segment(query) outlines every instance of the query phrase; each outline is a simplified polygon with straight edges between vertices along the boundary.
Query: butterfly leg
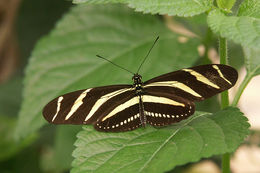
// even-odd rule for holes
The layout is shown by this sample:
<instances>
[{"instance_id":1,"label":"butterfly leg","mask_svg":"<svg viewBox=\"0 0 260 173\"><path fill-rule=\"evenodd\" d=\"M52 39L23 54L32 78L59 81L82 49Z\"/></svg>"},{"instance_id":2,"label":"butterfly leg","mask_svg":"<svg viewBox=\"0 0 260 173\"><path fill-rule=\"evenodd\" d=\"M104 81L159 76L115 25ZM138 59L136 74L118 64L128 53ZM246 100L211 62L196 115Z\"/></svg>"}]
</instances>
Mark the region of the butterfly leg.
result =
<instances>
[{"instance_id":1,"label":"butterfly leg","mask_svg":"<svg viewBox=\"0 0 260 173\"><path fill-rule=\"evenodd\" d=\"M142 96L140 93L139 98L139 110L140 120L143 127L145 127L147 122L147 119L145 114L144 113L144 105L142 100Z\"/></svg>"}]
</instances>

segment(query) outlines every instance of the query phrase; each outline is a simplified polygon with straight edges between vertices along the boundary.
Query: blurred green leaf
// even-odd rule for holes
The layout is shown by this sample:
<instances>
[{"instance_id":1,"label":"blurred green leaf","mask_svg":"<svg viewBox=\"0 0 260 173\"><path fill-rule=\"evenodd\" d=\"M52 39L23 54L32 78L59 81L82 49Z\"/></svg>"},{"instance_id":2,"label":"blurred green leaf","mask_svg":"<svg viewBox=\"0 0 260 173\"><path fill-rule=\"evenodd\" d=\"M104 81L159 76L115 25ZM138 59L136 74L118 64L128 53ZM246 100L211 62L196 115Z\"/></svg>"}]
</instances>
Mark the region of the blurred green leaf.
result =
<instances>
[{"instance_id":1,"label":"blurred green leaf","mask_svg":"<svg viewBox=\"0 0 260 173\"><path fill-rule=\"evenodd\" d=\"M236 0L216 0L217 4L219 8L228 12L232 12L230 11L234 4L235 4Z\"/></svg>"},{"instance_id":2,"label":"blurred green leaf","mask_svg":"<svg viewBox=\"0 0 260 173\"><path fill-rule=\"evenodd\" d=\"M15 117L17 116L19 108L21 103L22 79L21 77L17 77L13 79L12 79L5 83L0 85L0 146L1 150L0 155L0 161L6 160L13 156L14 155L28 144L32 142L35 136L30 136L21 141L18 142L14 141L14 131L16 124L17 120Z\"/></svg>"},{"instance_id":3,"label":"blurred green leaf","mask_svg":"<svg viewBox=\"0 0 260 173\"><path fill-rule=\"evenodd\" d=\"M243 80L239 87L233 100L232 105L235 106L237 105L242 94L244 90L250 81L253 77L260 74L260 49L256 49L245 47L243 47L243 49L245 56L245 63L247 71L246 75Z\"/></svg>"},{"instance_id":4,"label":"blurred green leaf","mask_svg":"<svg viewBox=\"0 0 260 173\"><path fill-rule=\"evenodd\" d=\"M228 44L228 54L229 64L236 69L239 69L243 67L244 65L244 55L242 46L233 42L234 41L229 41Z\"/></svg>"},{"instance_id":5,"label":"blurred green leaf","mask_svg":"<svg viewBox=\"0 0 260 173\"><path fill-rule=\"evenodd\" d=\"M81 126L66 125L64 126L58 126L57 128L55 140L54 151L54 155L55 169L63 171L65 170L69 170L71 168L71 164L73 160L73 158L71 154L75 148L74 144L77 138L76 139L76 135L80 130L81 132L82 128Z\"/></svg>"},{"instance_id":6,"label":"blurred green leaf","mask_svg":"<svg viewBox=\"0 0 260 173\"><path fill-rule=\"evenodd\" d=\"M204 38L207 30L207 15L204 13L202 13L202 14L190 17L173 17L173 20L175 20L183 25L184 25L184 27L188 29L192 32L196 34L201 38Z\"/></svg>"},{"instance_id":7,"label":"blurred green leaf","mask_svg":"<svg viewBox=\"0 0 260 173\"><path fill-rule=\"evenodd\" d=\"M245 55L245 63L248 75L252 76L249 78L253 78L252 77L260 74L260 49L257 50L244 47L244 50L243 48Z\"/></svg>"},{"instance_id":8,"label":"blurred green leaf","mask_svg":"<svg viewBox=\"0 0 260 173\"><path fill-rule=\"evenodd\" d=\"M24 148L18 153L13 157L12 157L5 161L0 162L1 173L32 173L40 173L42 172L39 167L39 161L38 163L39 156L39 152L40 148L33 145L29 146L31 147Z\"/></svg>"},{"instance_id":9,"label":"blurred green leaf","mask_svg":"<svg viewBox=\"0 0 260 173\"><path fill-rule=\"evenodd\" d=\"M221 37L225 37L225 38L233 40L235 42L247 47L256 49L260 49L260 19L244 16L239 17L231 16L226 16L218 10L214 10L209 13L208 18L208 24L212 30L216 33L219 33Z\"/></svg>"},{"instance_id":10,"label":"blurred green leaf","mask_svg":"<svg viewBox=\"0 0 260 173\"><path fill-rule=\"evenodd\" d=\"M67 171L71 169L71 163L73 160L73 158L71 154L75 148L74 144L76 139L76 134L83 129L82 128L81 126L71 125L61 125L56 127L56 132L54 140L54 145L52 146L48 145L48 144L43 147L43 151L41 155L41 169L45 172L62 172Z\"/></svg>"},{"instance_id":11,"label":"blurred green leaf","mask_svg":"<svg viewBox=\"0 0 260 173\"><path fill-rule=\"evenodd\" d=\"M17 77L13 79L12 79L5 83L0 85L0 114L3 115L15 117L18 113L22 99L21 95L22 91L22 79L21 77Z\"/></svg>"},{"instance_id":12,"label":"blurred green leaf","mask_svg":"<svg viewBox=\"0 0 260 173\"><path fill-rule=\"evenodd\" d=\"M148 127L144 129L138 129L133 131L121 133L103 133L95 131L92 127L86 127L77 135L78 139L75 144L77 148L73 153L74 158L72 173L101 172L148 172L164 172L171 169L177 165L181 165L190 162L195 162L202 158L214 155L233 152L249 133L249 125L246 118L237 108L229 107L214 114L209 113L197 112L188 119L174 125L159 129Z\"/></svg>"},{"instance_id":13,"label":"blurred green leaf","mask_svg":"<svg viewBox=\"0 0 260 173\"><path fill-rule=\"evenodd\" d=\"M146 62L140 72L143 76L144 80L157 76L161 74L189 66L195 62L198 56L197 47L200 41L193 39L189 39L184 43L178 42L178 35L174 34L167 29L160 19L155 16L145 15L135 12L123 6L92 6L80 5L75 7L59 22L54 30L47 36L40 40L36 46L26 70L26 75L24 83L25 87L23 93L24 99L20 113L16 133L17 138L24 137L40 128L46 122L41 113L42 109L50 100L59 95L76 90L97 86L121 83L132 83L131 79L131 75L96 57L97 53L128 69L135 72L158 34L160 39Z\"/></svg>"},{"instance_id":14,"label":"blurred green leaf","mask_svg":"<svg viewBox=\"0 0 260 173\"><path fill-rule=\"evenodd\" d=\"M35 139L35 136L33 135L29 136L21 141L17 142L14 140L13 135L16 123L16 119L14 118L9 117L0 115L0 146L1 150L0 155L0 161L6 160L18 152L30 143Z\"/></svg>"},{"instance_id":15,"label":"blurred green leaf","mask_svg":"<svg viewBox=\"0 0 260 173\"><path fill-rule=\"evenodd\" d=\"M40 169L44 172L49 172L56 173L63 172L58 168L56 166L56 161L54 156L54 152L55 152L53 147L49 146L45 146L43 147L42 148L42 152L40 156L41 157L40 160Z\"/></svg>"},{"instance_id":16,"label":"blurred green leaf","mask_svg":"<svg viewBox=\"0 0 260 173\"><path fill-rule=\"evenodd\" d=\"M209 10L213 7L213 1L211 0L170 0L172 1L166 0L159 0L155 1L147 0L73 0L73 3L95 3L99 4L110 3L124 3L128 4L129 7L134 8L136 11L145 12L143 13L161 14L175 15L179 16L183 16L187 17L188 16L192 16L203 13Z\"/></svg>"},{"instance_id":17,"label":"blurred green leaf","mask_svg":"<svg viewBox=\"0 0 260 173\"><path fill-rule=\"evenodd\" d=\"M244 0L241 4L239 8L238 15L239 16L247 16L251 17L260 18L260 1L258 0Z\"/></svg>"},{"instance_id":18,"label":"blurred green leaf","mask_svg":"<svg viewBox=\"0 0 260 173\"><path fill-rule=\"evenodd\" d=\"M20 57L19 68L25 68L26 65L36 42L44 35L48 33L54 26L56 22L61 16L61 15L67 11L72 4L70 1L62 0L36 0L38 1L32 0L23 0L20 4L17 16L16 15L15 29L17 33L18 42L19 46L19 53ZM24 69L20 69L20 73L23 74Z\"/></svg>"}]
</instances>

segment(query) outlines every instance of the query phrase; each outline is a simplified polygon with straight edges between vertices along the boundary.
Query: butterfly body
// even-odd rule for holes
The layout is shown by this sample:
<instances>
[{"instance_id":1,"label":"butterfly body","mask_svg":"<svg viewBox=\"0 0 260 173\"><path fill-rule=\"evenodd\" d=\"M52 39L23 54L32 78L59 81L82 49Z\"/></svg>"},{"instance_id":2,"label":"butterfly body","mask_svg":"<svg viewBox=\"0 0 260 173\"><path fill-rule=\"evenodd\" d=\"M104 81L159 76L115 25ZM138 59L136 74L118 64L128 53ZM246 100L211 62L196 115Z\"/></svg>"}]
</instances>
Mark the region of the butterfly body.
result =
<instances>
[{"instance_id":1,"label":"butterfly body","mask_svg":"<svg viewBox=\"0 0 260 173\"><path fill-rule=\"evenodd\" d=\"M73 92L57 97L46 105L43 111L43 115L48 122L56 124L93 124L98 131L117 132L133 130L139 127L144 127L148 124L155 126L166 126L180 121L187 118L195 112L195 101L201 101L205 99L230 88L235 85L238 76L237 71L233 68L229 66L216 64L205 65L182 69L177 71L165 74L142 83L142 76L138 74L134 74L133 79L133 85L115 85L92 88Z\"/></svg>"}]
</instances>

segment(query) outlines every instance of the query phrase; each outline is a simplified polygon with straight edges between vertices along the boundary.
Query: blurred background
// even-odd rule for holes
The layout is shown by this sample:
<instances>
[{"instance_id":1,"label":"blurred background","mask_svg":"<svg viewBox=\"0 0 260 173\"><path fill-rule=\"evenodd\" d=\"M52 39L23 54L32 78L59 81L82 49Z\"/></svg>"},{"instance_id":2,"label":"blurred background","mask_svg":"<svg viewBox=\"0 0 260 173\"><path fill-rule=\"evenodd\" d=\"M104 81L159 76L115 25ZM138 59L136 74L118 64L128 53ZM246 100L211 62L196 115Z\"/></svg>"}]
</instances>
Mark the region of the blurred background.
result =
<instances>
[{"instance_id":1,"label":"blurred background","mask_svg":"<svg viewBox=\"0 0 260 173\"><path fill-rule=\"evenodd\" d=\"M23 77L25 68L29 60L30 54L34 47L36 42L43 36L49 33L56 23L69 9L72 5L71 1L59 0L0 0L0 172L8 173L15 172L69 172L71 162L73 158L70 155L73 148L73 144L76 138L75 135L82 127L73 127L67 126L64 128L73 138L67 139L52 126L45 127L41 129L40 133L37 137L33 136L18 144L13 141L12 133L15 127L20 106L22 99ZM249 119L251 126L251 134L242 146L233 155L231 163L231 168L234 173L256 173L260 172L260 113L259 104L260 92L258 92L260 85L260 77L255 77L249 84L242 96L239 104L240 108ZM198 163L177 167L173 172L199 172L216 173L221 172L219 167L221 162L219 157L215 157L210 159L204 159ZM180 18L176 17L175 20L167 21L169 17L165 16L168 27L174 32L177 32L187 36L194 36L195 34L189 30L189 26L193 23L199 22L202 29L204 23L195 19ZM240 46L230 43L230 47L229 54L232 55L230 61L240 72L240 80L245 74L245 69L241 66L243 63L243 54ZM211 38L213 43L208 49L208 55L212 61L217 61L218 56L216 50L217 44L216 38ZM202 55L205 50L202 45L197 49ZM57 138L61 138L66 145L57 142ZM185 37L180 37L180 42L185 41ZM65 150L70 152L64 152Z\"/></svg>"}]
</instances>

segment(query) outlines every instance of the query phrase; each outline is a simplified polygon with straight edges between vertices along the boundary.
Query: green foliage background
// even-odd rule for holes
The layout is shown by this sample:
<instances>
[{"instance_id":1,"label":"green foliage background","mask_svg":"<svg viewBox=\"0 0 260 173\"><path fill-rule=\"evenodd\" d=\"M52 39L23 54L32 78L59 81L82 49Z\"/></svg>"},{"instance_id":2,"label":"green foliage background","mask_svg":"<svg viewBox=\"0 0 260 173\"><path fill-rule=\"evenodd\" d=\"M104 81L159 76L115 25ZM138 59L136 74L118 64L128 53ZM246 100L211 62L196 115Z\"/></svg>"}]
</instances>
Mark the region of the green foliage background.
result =
<instances>
[{"instance_id":1,"label":"green foliage background","mask_svg":"<svg viewBox=\"0 0 260 173\"><path fill-rule=\"evenodd\" d=\"M75 173L84 172L149 172L163 172L173 170L176 166L198 161L201 159L235 151L249 133L247 120L236 106L240 96L250 80L260 72L259 58L260 42L260 5L258 0L246 0L234 7L234 0L226 1L218 0L216 4L211 0L174 0L170 1L162 0L157 1L131 0L74 0L75 6L68 9L70 2L39 1L39 3L29 0L24 0L17 23L17 30L19 34L23 62L21 67L14 78L0 87L0 114L1 124L0 132L1 136L0 145L4 150L0 155L0 169L6 172L29 172L62 172L68 170ZM135 71L158 34L160 39L141 71L144 80L178 69L208 62L207 52L211 46L217 48L217 37L221 36L229 40L230 49L229 53L230 63L238 69L246 63L247 74L235 97L232 106L220 111L216 96L197 105L199 111L188 119L175 125L160 129L149 127L125 133L103 133L97 132L90 126L61 126L47 125L41 114L43 106L54 97L72 91L92 87L119 83L131 83L131 76L94 56L100 54L132 71ZM173 19L198 35L197 37L187 37L187 42L180 42L179 38L184 35L170 31L162 14L177 15ZM201 58L198 53L197 47L202 44L206 49L206 54ZM28 168L24 166L20 169L21 165L26 165L27 161L22 160L26 157L34 165ZM244 55L234 50L243 50ZM36 6L33 11L31 5Z\"/></svg>"}]
</instances>

